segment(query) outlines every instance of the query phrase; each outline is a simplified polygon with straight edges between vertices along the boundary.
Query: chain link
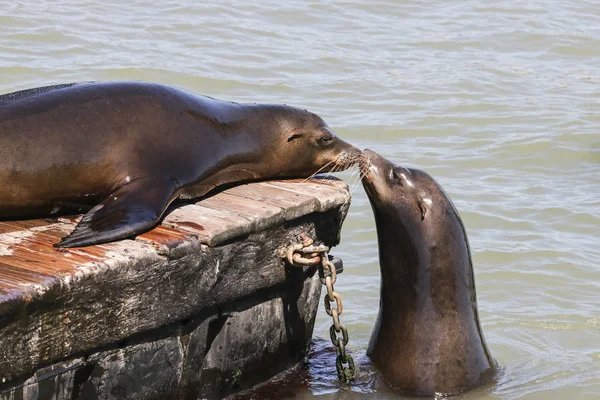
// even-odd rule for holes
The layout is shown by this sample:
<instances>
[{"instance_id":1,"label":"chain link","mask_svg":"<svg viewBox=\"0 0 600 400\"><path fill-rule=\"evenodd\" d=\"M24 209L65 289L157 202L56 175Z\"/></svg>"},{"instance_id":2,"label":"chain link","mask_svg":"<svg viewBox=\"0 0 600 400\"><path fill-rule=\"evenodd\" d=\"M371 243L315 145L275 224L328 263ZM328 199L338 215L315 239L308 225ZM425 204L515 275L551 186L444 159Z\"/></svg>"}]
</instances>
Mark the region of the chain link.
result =
<instances>
[{"instance_id":1,"label":"chain link","mask_svg":"<svg viewBox=\"0 0 600 400\"><path fill-rule=\"evenodd\" d=\"M333 285L335 284L337 277L335 265L329 260L328 255L329 247L322 245L313 245L314 241L302 233L300 236L302 242L290 246L283 252L282 257L287 260L290 265L302 267L309 266L320 265L319 271L321 283L326 286L327 293L325 294L324 301L325 310L328 315L332 317L333 323L330 328L330 338L332 343L336 348L336 367L339 380L344 383L348 383L353 379L355 372L355 366L354 361L351 355L346 353L345 347L348 343L349 339L347 328L340 321L339 317L343 311L343 302L340 294L335 291ZM335 308L331 307L335 301Z\"/></svg>"}]
</instances>

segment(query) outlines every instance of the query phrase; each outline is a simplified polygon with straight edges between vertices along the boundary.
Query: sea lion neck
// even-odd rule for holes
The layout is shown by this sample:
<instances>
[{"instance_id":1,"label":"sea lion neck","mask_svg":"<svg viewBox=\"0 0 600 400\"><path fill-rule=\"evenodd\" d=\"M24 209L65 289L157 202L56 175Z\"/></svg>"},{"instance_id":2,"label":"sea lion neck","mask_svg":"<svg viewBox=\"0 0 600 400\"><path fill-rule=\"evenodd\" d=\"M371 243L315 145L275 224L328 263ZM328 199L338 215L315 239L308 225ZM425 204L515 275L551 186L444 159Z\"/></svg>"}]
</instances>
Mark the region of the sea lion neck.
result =
<instances>
[{"instance_id":1,"label":"sea lion neck","mask_svg":"<svg viewBox=\"0 0 600 400\"><path fill-rule=\"evenodd\" d=\"M382 283L381 288L385 290L393 291L397 290L403 293L410 293L413 298L419 291L418 268L414 267L420 265L419 259L423 256L419 250L419 245L422 241L422 238L409 234L408 227L403 224L399 224L396 220L380 212L374 211L378 237L385 237L390 240L378 240ZM406 300L398 298L399 303Z\"/></svg>"},{"instance_id":2,"label":"sea lion neck","mask_svg":"<svg viewBox=\"0 0 600 400\"><path fill-rule=\"evenodd\" d=\"M402 218L379 211L375 211L375 217L379 242L380 265L382 278L381 290L396 294L391 301L398 304L391 305L399 309L406 307L416 307L425 313L438 313L438 309L447 308L448 302L457 303L454 312L472 314L475 299L471 295L474 285L472 277L472 267L467 238L463 235L443 235L444 232L463 232L460 218L453 212L453 208L447 208L445 217L434 221L428 220L419 221L415 219ZM454 286L454 290L435 290L441 287L448 288ZM435 262L443 258L444 262ZM465 276L469 279L460 278Z\"/></svg>"}]
</instances>

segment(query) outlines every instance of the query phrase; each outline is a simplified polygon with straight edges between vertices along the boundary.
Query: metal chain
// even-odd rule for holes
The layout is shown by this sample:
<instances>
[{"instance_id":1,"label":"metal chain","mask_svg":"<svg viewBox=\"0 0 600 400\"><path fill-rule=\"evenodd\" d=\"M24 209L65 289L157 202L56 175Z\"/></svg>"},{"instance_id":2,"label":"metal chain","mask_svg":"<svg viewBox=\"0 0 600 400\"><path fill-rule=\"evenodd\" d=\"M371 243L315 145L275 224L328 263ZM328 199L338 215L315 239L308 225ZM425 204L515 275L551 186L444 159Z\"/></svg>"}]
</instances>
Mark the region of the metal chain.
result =
<instances>
[{"instance_id":1,"label":"metal chain","mask_svg":"<svg viewBox=\"0 0 600 400\"><path fill-rule=\"evenodd\" d=\"M282 258L286 259L290 265L302 267L307 266L313 266L319 264L319 273L321 283L326 286L327 292L324 298L324 304L326 313L332 317L333 323L330 328L330 337L333 344L336 348L336 367L339 380L344 383L348 383L353 379L355 372L355 366L354 361L351 355L346 353L346 346L349 340L347 328L340 321L339 317L343 311L343 306L342 299L339 293L335 292L333 285L335 284L337 278L335 265L329 261L328 255L329 247L324 245L316 246L312 244L315 242L304 234L300 234L301 243L293 244L286 249L285 254L282 254ZM332 302L335 302L336 307L332 308Z\"/></svg>"}]
</instances>

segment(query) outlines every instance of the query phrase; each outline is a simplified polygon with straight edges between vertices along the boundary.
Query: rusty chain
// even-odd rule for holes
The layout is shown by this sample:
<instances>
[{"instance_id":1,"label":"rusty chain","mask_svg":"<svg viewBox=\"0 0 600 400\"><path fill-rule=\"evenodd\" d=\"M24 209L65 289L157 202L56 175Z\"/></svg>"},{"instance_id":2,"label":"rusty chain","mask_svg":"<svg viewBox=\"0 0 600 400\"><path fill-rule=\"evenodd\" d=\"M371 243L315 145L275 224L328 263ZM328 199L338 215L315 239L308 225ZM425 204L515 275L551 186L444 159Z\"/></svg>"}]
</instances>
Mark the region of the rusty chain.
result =
<instances>
[{"instance_id":1,"label":"rusty chain","mask_svg":"<svg viewBox=\"0 0 600 400\"><path fill-rule=\"evenodd\" d=\"M322 245L313 245L314 241L304 234L300 234L301 243L293 244L287 248L282 256L290 265L299 267L319 265L319 273L321 283L326 286L327 292L324 298L324 304L326 313L332 317L333 323L330 328L330 338L332 343L336 348L336 367L339 380L344 383L348 383L353 379L355 372L355 368L354 361L351 355L346 353L346 348L349 338L347 328L340 321L339 317L343 311L343 306L342 299L339 293L335 292L333 287L337 278L335 265L329 260L328 255L329 247ZM332 308L332 302L335 302L335 308Z\"/></svg>"}]
</instances>

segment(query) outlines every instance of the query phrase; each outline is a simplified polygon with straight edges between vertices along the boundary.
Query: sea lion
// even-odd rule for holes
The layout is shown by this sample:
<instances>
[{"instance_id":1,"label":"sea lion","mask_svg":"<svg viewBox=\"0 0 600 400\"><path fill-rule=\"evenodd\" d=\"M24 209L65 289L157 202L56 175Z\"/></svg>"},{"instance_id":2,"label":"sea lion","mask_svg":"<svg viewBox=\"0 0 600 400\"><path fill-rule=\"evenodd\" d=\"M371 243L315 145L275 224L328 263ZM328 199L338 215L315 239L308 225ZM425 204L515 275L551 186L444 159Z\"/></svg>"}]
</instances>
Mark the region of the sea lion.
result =
<instances>
[{"instance_id":1,"label":"sea lion","mask_svg":"<svg viewBox=\"0 0 600 400\"><path fill-rule=\"evenodd\" d=\"M371 204L375 218L378 239L381 276L380 305L377 321L370 340L367 353L392 387L406 394L423 396L444 395L455 395L491 379L496 373L497 365L487 347L479 321L471 256L465 228L455 206L439 184L429 175L421 170L405 168L392 163L372 151L366 150L361 157L360 166L364 175L362 182Z\"/></svg>"},{"instance_id":2,"label":"sea lion","mask_svg":"<svg viewBox=\"0 0 600 400\"><path fill-rule=\"evenodd\" d=\"M346 169L361 152L337 137L320 117L305 110L283 105L232 103L194 94L180 89L157 84L137 82L105 82L60 85L33 89L0 96L0 219L52 215L92 206L73 231L56 246L61 247L77 247L107 242L143 233L156 225L172 200L197 198L222 185L237 182L275 178L307 177L319 170Z\"/></svg>"}]
</instances>

